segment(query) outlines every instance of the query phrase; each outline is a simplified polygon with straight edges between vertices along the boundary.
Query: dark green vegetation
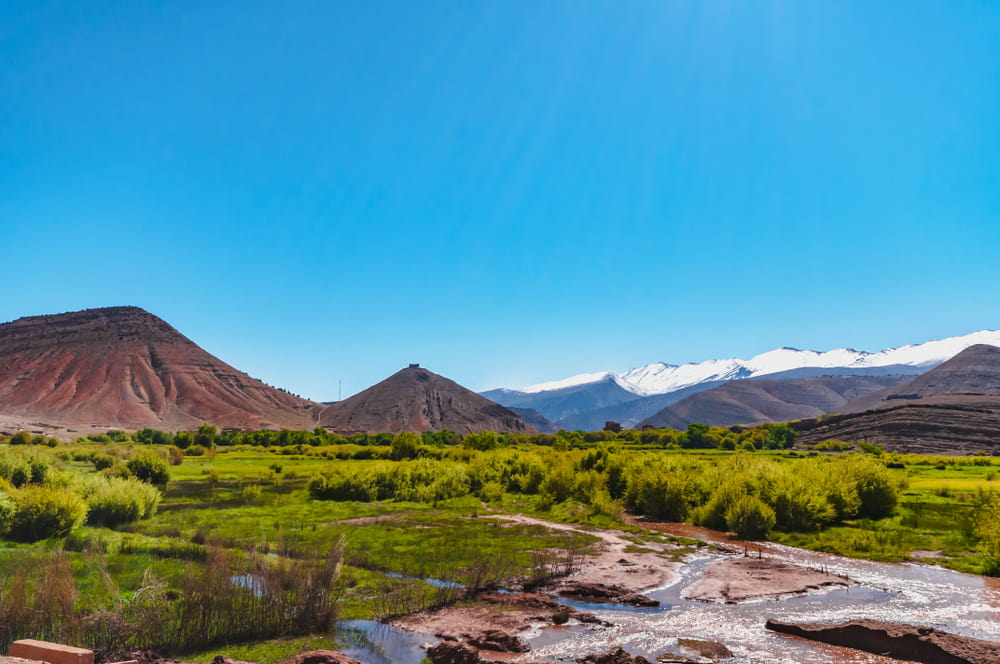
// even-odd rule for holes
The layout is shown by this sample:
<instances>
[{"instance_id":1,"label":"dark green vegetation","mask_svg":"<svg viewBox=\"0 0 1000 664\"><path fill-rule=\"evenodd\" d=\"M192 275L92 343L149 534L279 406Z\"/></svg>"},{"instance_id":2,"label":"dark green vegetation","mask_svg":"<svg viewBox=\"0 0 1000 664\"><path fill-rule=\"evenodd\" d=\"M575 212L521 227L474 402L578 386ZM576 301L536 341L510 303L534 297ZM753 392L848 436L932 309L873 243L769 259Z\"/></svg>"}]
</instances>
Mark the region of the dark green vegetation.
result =
<instances>
[{"instance_id":1,"label":"dark green vegetation","mask_svg":"<svg viewBox=\"0 0 1000 664\"><path fill-rule=\"evenodd\" d=\"M1000 464L990 458L941 458L889 455L870 445L861 454L789 450L795 436L784 426L772 425L738 430L693 426L686 431L564 432L550 436L415 434L340 437L322 432L218 432L207 426L189 434L111 432L52 447L47 439L0 447L0 557L0 624L11 626L0 638L64 638L112 653L148 647L170 653L209 652L213 646L292 636L327 635L335 618L384 618L459 599L471 588L539 584L572 568L597 538L486 518L489 511L528 513L548 519L626 528L626 512L661 520L684 521L848 555L903 561L916 549L932 550L944 565L968 571L996 573L1000 564ZM645 535L633 527L640 548Z\"/></svg>"},{"instance_id":2,"label":"dark green vegetation","mask_svg":"<svg viewBox=\"0 0 1000 664\"><path fill-rule=\"evenodd\" d=\"M146 428L132 434L114 430L81 438L77 442L135 442L158 445L175 445L187 455L200 456L213 446L241 446L299 448L285 453L304 453L302 448L347 445L376 448L357 458L412 458L418 445L431 446L459 445L479 451L518 445L529 445L566 449L590 446L602 442L616 442L632 446L671 449L709 449L742 450L789 449L794 444L796 433L785 424L767 424L750 427L711 427L701 424L691 424L685 432L666 429L640 431L560 431L554 434L526 434L485 432L463 436L448 430L418 434L361 434L341 435L318 428L312 431L243 431L225 430L220 432L213 426L203 425L195 432L168 433ZM47 439L38 435L34 440L23 431L25 440L43 444Z\"/></svg>"}]
</instances>

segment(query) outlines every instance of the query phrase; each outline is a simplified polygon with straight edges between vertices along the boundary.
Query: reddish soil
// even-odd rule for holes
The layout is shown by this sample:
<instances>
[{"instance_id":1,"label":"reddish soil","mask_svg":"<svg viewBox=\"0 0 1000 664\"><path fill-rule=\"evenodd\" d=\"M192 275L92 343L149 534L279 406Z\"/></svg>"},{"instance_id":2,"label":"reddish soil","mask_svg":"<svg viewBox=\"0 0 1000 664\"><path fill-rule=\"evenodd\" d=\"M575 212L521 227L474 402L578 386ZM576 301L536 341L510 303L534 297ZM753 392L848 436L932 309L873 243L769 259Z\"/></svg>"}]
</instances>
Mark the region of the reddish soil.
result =
<instances>
[{"instance_id":1,"label":"reddish soil","mask_svg":"<svg viewBox=\"0 0 1000 664\"><path fill-rule=\"evenodd\" d=\"M731 603L756 599L775 598L792 594L800 594L815 590L853 585L853 581L818 571L770 559L740 557L719 561L709 566L703 576L688 589L686 597L696 600Z\"/></svg>"},{"instance_id":2,"label":"reddish soil","mask_svg":"<svg viewBox=\"0 0 1000 664\"><path fill-rule=\"evenodd\" d=\"M835 645L852 648L909 661L931 664L1000 664L1000 644L944 632L931 628L869 620L857 620L835 625L808 623L797 624L768 620L766 625L769 630Z\"/></svg>"},{"instance_id":3,"label":"reddish soil","mask_svg":"<svg viewBox=\"0 0 1000 664\"><path fill-rule=\"evenodd\" d=\"M437 431L445 429L464 434L486 431L536 433L535 429L510 410L483 397L446 378L417 366L411 366L352 397L325 407L320 411L319 418L322 426L341 433L398 433L404 431Z\"/></svg>"},{"instance_id":4,"label":"reddish soil","mask_svg":"<svg viewBox=\"0 0 1000 664\"><path fill-rule=\"evenodd\" d=\"M135 307L115 307L55 315L28 317L0 325L0 425L27 423L30 428L75 429L81 434L93 432L92 426L135 429L147 426L163 429L189 429L207 421L219 427L252 428L302 428L312 425L314 403L266 385L212 356L156 316Z\"/></svg>"},{"instance_id":5,"label":"reddish soil","mask_svg":"<svg viewBox=\"0 0 1000 664\"><path fill-rule=\"evenodd\" d=\"M600 622L593 616L565 605L547 595L532 593L482 593L469 602L416 613L394 620L393 624L404 629L431 634L447 640L459 640L476 644L476 639L485 633L500 632L515 635L538 623L554 624L565 618L589 623Z\"/></svg>"}]
</instances>

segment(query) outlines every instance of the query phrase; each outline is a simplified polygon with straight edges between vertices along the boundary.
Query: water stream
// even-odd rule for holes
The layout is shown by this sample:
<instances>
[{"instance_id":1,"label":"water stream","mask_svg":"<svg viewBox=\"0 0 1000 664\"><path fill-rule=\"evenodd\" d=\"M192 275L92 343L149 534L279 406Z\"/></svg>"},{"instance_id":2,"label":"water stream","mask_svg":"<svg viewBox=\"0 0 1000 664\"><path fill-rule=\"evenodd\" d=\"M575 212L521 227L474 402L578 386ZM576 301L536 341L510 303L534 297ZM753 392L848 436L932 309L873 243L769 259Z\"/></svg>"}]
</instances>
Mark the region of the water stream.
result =
<instances>
[{"instance_id":1,"label":"water stream","mask_svg":"<svg viewBox=\"0 0 1000 664\"><path fill-rule=\"evenodd\" d=\"M736 604L717 604L686 599L685 590L702 576L709 565L728 556L715 552L700 552L679 568L680 579L646 594L662 602L659 608L643 608L560 599L569 605L594 613L613 626L603 627L572 622L564 626L539 625L524 635L533 650L520 658L532 661L571 662L587 654L605 652L616 646L654 661L663 653L686 654L678 646L679 637L723 642L736 656L727 662L743 664L887 664L897 660L772 633L763 628L767 617L786 621L838 623L859 617L929 626L959 634L1000 642L1000 580L965 574L930 565L878 563L803 550L772 543L751 546L764 557L847 576L860 585L779 599ZM410 632L371 621L357 620L338 623L338 640L346 646L344 652L366 664L419 664L427 646L438 641L430 635ZM734 546L725 534L682 524L643 524L660 532ZM252 587L253 579L239 579L239 583Z\"/></svg>"},{"instance_id":2,"label":"water stream","mask_svg":"<svg viewBox=\"0 0 1000 664\"><path fill-rule=\"evenodd\" d=\"M788 621L836 623L860 617L923 625L969 636L1000 642L1000 580L959 573L929 565L881 563L850 559L769 543L759 546L764 557L845 575L861 584L857 586L774 600L765 600L733 605L686 600L684 592L711 563L726 557L721 553L701 554L681 568L681 578L673 584L646 594L660 601L667 610L654 611L591 605L587 608L615 626L601 630L585 624L561 629L539 628L530 635L532 658L570 661L590 652L605 652L616 645L651 659L665 652L680 653L677 638L693 638L724 642L737 656L729 661L742 663L829 664L890 662L895 660L775 634L763 628L767 617ZM644 524L667 533L733 545L724 534L683 525L665 524Z\"/></svg>"}]
</instances>

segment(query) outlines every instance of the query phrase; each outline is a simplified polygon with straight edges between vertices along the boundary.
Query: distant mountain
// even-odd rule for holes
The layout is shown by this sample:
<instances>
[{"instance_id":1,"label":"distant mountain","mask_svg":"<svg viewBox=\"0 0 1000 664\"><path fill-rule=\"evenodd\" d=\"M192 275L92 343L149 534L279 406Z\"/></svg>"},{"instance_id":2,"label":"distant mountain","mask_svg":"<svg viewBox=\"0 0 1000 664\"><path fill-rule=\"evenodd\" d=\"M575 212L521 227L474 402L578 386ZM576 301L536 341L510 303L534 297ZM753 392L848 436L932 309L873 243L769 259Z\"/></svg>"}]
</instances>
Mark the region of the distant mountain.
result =
<instances>
[{"instance_id":1,"label":"distant mountain","mask_svg":"<svg viewBox=\"0 0 1000 664\"><path fill-rule=\"evenodd\" d=\"M527 408L535 410L558 425L566 417L585 413L608 406L613 406L637 399L636 394L623 388L617 378L611 374L605 374L602 378L586 384L565 386L531 392L500 389L483 392L482 396L508 407Z\"/></svg>"},{"instance_id":2,"label":"distant mountain","mask_svg":"<svg viewBox=\"0 0 1000 664\"><path fill-rule=\"evenodd\" d=\"M601 429L607 421L614 421L626 427L636 427L642 421L654 415L666 407L694 394L702 392L724 384L724 382L707 382L677 390L670 393L638 397L626 402L564 417L558 422L559 426L568 430L582 430L589 431Z\"/></svg>"},{"instance_id":3,"label":"distant mountain","mask_svg":"<svg viewBox=\"0 0 1000 664\"><path fill-rule=\"evenodd\" d=\"M893 387L868 394L850 402L842 408L844 414L796 423L801 443L809 444L831 439L873 442L889 449L931 453L1000 452L1000 348L988 345L975 345L964 350L945 363L911 380Z\"/></svg>"},{"instance_id":4,"label":"distant mountain","mask_svg":"<svg viewBox=\"0 0 1000 664\"><path fill-rule=\"evenodd\" d=\"M752 379L735 381L683 398L640 423L644 425L682 429L695 422L716 426L749 425L817 417L840 409L852 399L909 380L910 376L819 376L802 378Z\"/></svg>"},{"instance_id":5,"label":"distant mountain","mask_svg":"<svg viewBox=\"0 0 1000 664\"><path fill-rule=\"evenodd\" d=\"M27 317L0 325L0 412L5 416L83 428L96 425L134 429L146 426L169 430L192 428L206 422L222 427L250 428L311 427L313 403L255 380L203 350L161 319L137 307L112 307L61 314Z\"/></svg>"},{"instance_id":6,"label":"distant mountain","mask_svg":"<svg viewBox=\"0 0 1000 664\"><path fill-rule=\"evenodd\" d=\"M463 434L488 430L509 432L536 433L534 429L512 411L477 394L448 379L415 365L411 365L377 384L349 398L324 407L319 412L319 425L341 433L363 432L367 433L412 431L417 432L447 429Z\"/></svg>"},{"instance_id":7,"label":"distant mountain","mask_svg":"<svg viewBox=\"0 0 1000 664\"><path fill-rule=\"evenodd\" d=\"M518 389L499 388L482 394L506 406L533 408L558 425L568 428L591 428L609 419L631 426L681 398L644 399L679 393L685 396L736 380L765 377L797 378L838 375L879 375L919 374L947 360L966 348L976 344L1000 344L1000 331L985 330L967 335L889 349L874 353L845 348L822 352L789 348L776 349L745 360L734 358L679 365L654 363L616 374L609 372L588 373Z\"/></svg>"},{"instance_id":8,"label":"distant mountain","mask_svg":"<svg viewBox=\"0 0 1000 664\"><path fill-rule=\"evenodd\" d=\"M510 410L539 432L545 434L558 432L559 427L535 410L531 409L511 407Z\"/></svg>"},{"instance_id":9,"label":"distant mountain","mask_svg":"<svg viewBox=\"0 0 1000 664\"><path fill-rule=\"evenodd\" d=\"M841 412L854 413L896 405L903 401L947 394L1000 394L1000 347L982 344L967 348L948 361L902 384L857 398L844 406Z\"/></svg>"}]
</instances>

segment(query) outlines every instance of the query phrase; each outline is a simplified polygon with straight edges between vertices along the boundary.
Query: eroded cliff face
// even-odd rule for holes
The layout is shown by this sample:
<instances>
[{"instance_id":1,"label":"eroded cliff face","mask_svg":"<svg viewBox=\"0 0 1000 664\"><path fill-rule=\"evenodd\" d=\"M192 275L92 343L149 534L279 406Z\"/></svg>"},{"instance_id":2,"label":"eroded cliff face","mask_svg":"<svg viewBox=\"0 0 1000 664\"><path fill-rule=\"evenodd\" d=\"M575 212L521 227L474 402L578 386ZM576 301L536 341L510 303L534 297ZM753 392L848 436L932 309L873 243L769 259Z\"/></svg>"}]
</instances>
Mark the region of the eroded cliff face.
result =
<instances>
[{"instance_id":1,"label":"eroded cliff face","mask_svg":"<svg viewBox=\"0 0 1000 664\"><path fill-rule=\"evenodd\" d=\"M800 433L799 444L816 444L830 439L871 442L893 451L951 454L988 454L1000 452L1000 348L976 344L938 367L907 382L863 396L845 405L843 413L792 424Z\"/></svg>"},{"instance_id":2,"label":"eroded cliff face","mask_svg":"<svg viewBox=\"0 0 1000 664\"><path fill-rule=\"evenodd\" d=\"M887 450L931 454L992 454L1000 451L1000 395L941 395L907 402L897 406L855 414L835 415L819 420L809 420L791 424L800 432L798 444L810 445L832 439L847 441L865 441L879 445Z\"/></svg>"},{"instance_id":3,"label":"eroded cliff face","mask_svg":"<svg viewBox=\"0 0 1000 664\"><path fill-rule=\"evenodd\" d=\"M418 366L411 366L354 396L326 407L319 413L320 424L338 432L382 432L397 433L403 431L437 431L445 429L464 434L489 430L525 433L535 433L534 429L511 411L450 380Z\"/></svg>"},{"instance_id":4,"label":"eroded cliff face","mask_svg":"<svg viewBox=\"0 0 1000 664\"><path fill-rule=\"evenodd\" d=\"M271 387L239 371L203 350L161 319L137 307L117 307L22 318L0 326L0 414L76 426L103 425L133 429L148 426L167 429L191 428L206 421L220 427L254 428L311 426L313 403Z\"/></svg>"}]
</instances>

